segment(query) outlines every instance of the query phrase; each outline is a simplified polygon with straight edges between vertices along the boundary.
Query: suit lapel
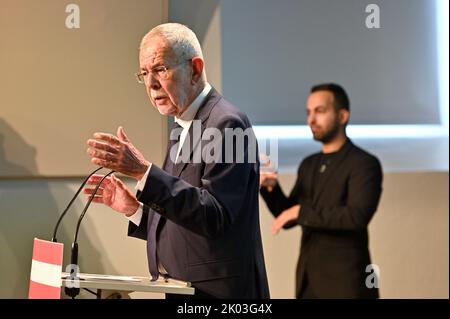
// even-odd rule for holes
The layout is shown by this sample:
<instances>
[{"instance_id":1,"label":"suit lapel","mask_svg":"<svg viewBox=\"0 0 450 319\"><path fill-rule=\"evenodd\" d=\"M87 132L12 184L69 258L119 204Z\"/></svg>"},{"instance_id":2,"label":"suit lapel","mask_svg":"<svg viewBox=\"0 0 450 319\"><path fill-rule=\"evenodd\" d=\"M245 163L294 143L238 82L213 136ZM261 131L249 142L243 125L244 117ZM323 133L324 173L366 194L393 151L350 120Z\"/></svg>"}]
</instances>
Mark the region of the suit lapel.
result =
<instances>
[{"instance_id":1,"label":"suit lapel","mask_svg":"<svg viewBox=\"0 0 450 319\"><path fill-rule=\"evenodd\" d=\"M348 138L346 142L337 155L334 164L332 164L327 175L323 177L323 179L320 185L316 185L316 189L314 190L313 199L313 203L317 203L321 195L328 184L328 183L335 175L340 169L340 167L343 163L349 151L352 147L352 142ZM316 165L314 174L317 174L318 165Z\"/></svg>"},{"instance_id":2,"label":"suit lapel","mask_svg":"<svg viewBox=\"0 0 450 319\"><path fill-rule=\"evenodd\" d=\"M163 170L170 173L167 167L169 158L170 158L170 143L168 143L166 153L166 155L162 166Z\"/></svg>"},{"instance_id":3,"label":"suit lapel","mask_svg":"<svg viewBox=\"0 0 450 319\"><path fill-rule=\"evenodd\" d=\"M172 173L173 176L179 177L182 172L186 167L189 163L193 161L193 155L194 151L197 147L201 147L201 136L205 129L205 122L208 118L212 110L217 103L221 99L221 95L220 95L213 87L205 98L200 107L189 129L189 132L183 144L182 149L188 149L189 151L188 162L181 162L181 157L180 155L177 162L174 166ZM199 124L194 124L196 120L201 120L201 128L195 127L196 131L196 134L194 134L194 126ZM201 157L201 150L197 150L199 151Z\"/></svg>"},{"instance_id":4,"label":"suit lapel","mask_svg":"<svg viewBox=\"0 0 450 319\"><path fill-rule=\"evenodd\" d=\"M171 172L173 176L175 176L179 177L182 171L183 171L185 167L191 160L193 152L193 146L194 146L198 143L201 138L201 136L196 136L199 134L194 134L194 124L195 122L193 121L189 129L188 135L187 135L181 148L179 157L178 158L176 163L174 164L172 172ZM186 155L182 154L185 149L189 150L189 154L187 158L189 162L184 162L183 163L182 158Z\"/></svg>"}]
</instances>

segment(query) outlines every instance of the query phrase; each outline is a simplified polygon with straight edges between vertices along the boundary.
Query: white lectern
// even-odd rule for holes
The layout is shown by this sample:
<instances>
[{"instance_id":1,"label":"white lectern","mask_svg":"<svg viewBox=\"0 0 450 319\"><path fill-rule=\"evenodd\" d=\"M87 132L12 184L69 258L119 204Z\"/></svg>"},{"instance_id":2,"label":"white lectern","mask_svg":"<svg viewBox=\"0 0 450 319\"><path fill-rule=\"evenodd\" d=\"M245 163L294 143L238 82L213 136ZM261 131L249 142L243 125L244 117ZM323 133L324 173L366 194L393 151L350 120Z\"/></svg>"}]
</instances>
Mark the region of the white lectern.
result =
<instances>
[{"instance_id":1,"label":"white lectern","mask_svg":"<svg viewBox=\"0 0 450 319\"><path fill-rule=\"evenodd\" d=\"M96 295L99 300L101 297L102 290L134 292L145 292L166 293L177 294L194 295L195 289L189 285L190 283L160 276L157 281L152 281L147 277L99 275L97 274L87 274L81 273L77 275L79 279L75 281L70 278L70 274L66 272L62 272L62 287L66 287L73 288L75 283L77 288L89 290L90 289L96 289L97 291Z\"/></svg>"}]
</instances>

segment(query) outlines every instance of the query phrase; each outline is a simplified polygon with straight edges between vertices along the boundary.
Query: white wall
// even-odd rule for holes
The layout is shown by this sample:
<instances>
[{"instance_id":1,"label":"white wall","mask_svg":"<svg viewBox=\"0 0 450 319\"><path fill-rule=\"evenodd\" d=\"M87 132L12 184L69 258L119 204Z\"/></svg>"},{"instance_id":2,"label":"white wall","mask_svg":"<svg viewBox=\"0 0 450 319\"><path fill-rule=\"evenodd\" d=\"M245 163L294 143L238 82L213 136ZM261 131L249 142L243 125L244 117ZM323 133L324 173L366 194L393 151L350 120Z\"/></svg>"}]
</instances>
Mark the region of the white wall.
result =
<instances>
[{"instance_id":1,"label":"white wall","mask_svg":"<svg viewBox=\"0 0 450 319\"><path fill-rule=\"evenodd\" d=\"M449 229L448 172L445 173L392 173L384 175L383 192L379 208L369 226L370 249L372 262L380 267L380 298L449 298ZM273 220L261 197L261 223L266 262L272 298L294 298L295 282L295 272L300 246L300 228L284 231L275 236L270 234L270 227ZM297 177L293 174L281 174L280 181L284 191L289 193Z\"/></svg>"}]
</instances>

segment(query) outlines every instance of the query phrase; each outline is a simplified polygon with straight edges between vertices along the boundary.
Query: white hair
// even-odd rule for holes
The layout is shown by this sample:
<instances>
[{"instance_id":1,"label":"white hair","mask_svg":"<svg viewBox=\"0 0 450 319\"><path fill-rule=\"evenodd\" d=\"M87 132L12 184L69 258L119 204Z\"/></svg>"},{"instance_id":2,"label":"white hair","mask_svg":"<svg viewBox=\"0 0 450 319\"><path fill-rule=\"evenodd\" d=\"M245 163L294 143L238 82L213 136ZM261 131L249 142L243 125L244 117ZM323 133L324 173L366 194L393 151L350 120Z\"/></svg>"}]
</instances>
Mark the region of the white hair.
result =
<instances>
[{"instance_id":1,"label":"white hair","mask_svg":"<svg viewBox=\"0 0 450 319\"><path fill-rule=\"evenodd\" d=\"M142 48L145 42L154 37L160 37L167 41L169 45L174 51L174 52L178 58L187 60L195 57L199 57L203 59L202 49L195 33L185 25L177 23L164 23L166 24L161 24L155 27L146 34L142 39L140 47Z\"/></svg>"}]
</instances>

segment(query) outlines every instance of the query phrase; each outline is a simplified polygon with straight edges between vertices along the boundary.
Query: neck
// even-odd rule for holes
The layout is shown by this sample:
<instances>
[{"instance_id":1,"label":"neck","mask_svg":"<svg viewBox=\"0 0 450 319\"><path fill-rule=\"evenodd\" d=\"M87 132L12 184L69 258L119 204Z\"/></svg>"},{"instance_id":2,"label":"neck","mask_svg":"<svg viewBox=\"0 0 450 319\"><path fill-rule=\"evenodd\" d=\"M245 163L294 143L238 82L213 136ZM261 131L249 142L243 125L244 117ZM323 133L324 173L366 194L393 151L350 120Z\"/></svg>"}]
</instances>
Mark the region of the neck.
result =
<instances>
[{"instance_id":1,"label":"neck","mask_svg":"<svg viewBox=\"0 0 450 319\"><path fill-rule=\"evenodd\" d=\"M198 97L201 92L202 92L206 85L202 80L194 91L195 93L194 92L194 97L191 102L192 103L195 99L196 98Z\"/></svg>"},{"instance_id":2,"label":"neck","mask_svg":"<svg viewBox=\"0 0 450 319\"><path fill-rule=\"evenodd\" d=\"M322 152L326 154L329 153L338 152L345 143L347 138L345 133L343 132L341 132L332 140L322 145Z\"/></svg>"},{"instance_id":3,"label":"neck","mask_svg":"<svg viewBox=\"0 0 450 319\"><path fill-rule=\"evenodd\" d=\"M179 117L184 113L193 102L195 100L205 87L207 85L203 82L202 82L194 89L190 99L189 98L187 105L175 116Z\"/></svg>"}]
</instances>

